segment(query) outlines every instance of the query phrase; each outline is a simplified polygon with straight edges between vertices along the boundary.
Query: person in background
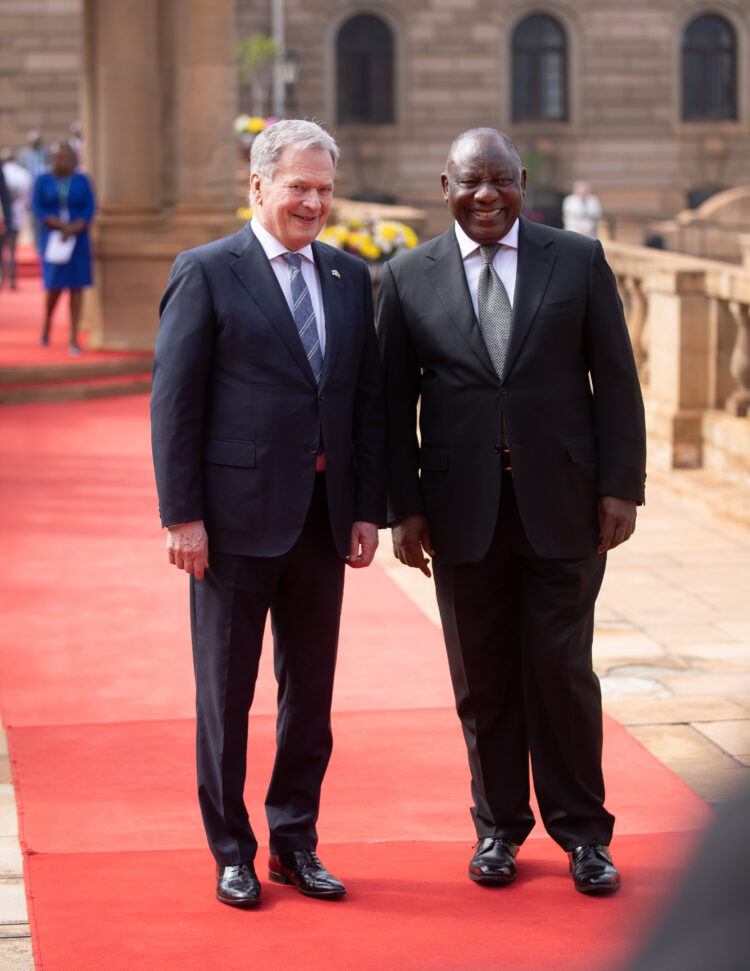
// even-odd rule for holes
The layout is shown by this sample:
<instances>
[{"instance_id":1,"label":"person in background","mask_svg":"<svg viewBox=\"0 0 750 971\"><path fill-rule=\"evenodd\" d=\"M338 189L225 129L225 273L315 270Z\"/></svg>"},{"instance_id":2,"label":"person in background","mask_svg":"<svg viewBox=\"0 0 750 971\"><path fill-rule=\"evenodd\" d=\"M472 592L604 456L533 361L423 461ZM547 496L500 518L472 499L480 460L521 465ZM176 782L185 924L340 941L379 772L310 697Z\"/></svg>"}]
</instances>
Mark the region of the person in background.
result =
<instances>
[{"instance_id":1,"label":"person in background","mask_svg":"<svg viewBox=\"0 0 750 971\"><path fill-rule=\"evenodd\" d=\"M5 179L2 166L0 166L0 240L4 239L6 235L13 232L13 216L10 195Z\"/></svg>"},{"instance_id":2,"label":"person in background","mask_svg":"<svg viewBox=\"0 0 750 971\"><path fill-rule=\"evenodd\" d=\"M62 291L67 289L70 294L70 331L69 346L71 355L76 356L80 353L78 342L78 331L82 308L83 288L92 285L92 264L89 235L88 231L96 208L95 194L90 179L84 174L76 171L76 159L74 151L67 142L59 142L52 147L51 170L38 176L33 188L32 209L42 227L41 246L43 282L46 293L45 312L40 344L47 346L50 340L52 317ZM53 257L51 250L60 239L64 242L75 239L69 257ZM57 237L51 238L56 231Z\"/></svg>"},{"instance_id":3,"label":"person in background","mask_svg":"<svg viewBox=\"0 0 750 971\"><path fill-rule=\"evenodd\" d=\"M597 236L597 230L598 224L602 217L602 208L599 198L591 193L589 185L584 181L575 181L572 193L564 198L562 206L563 225L564 229L580 233L593 238Z\"/></svg>"},{"instance_id":4,"label":"person in background","mask_svg":"<svg viewBox=\"0 0 750 971\"><path fill-rule=\"evenodd\" d=\"M17 152L17 160L27 171L31 178L32 188L39 175L47 171L50 163L50 150L45 146L41 133L35 129L31 129L27 135L27 144ZM31 215L35 247L41 258L42 234L42 228L32 211Z\"/></svg>"},{"instance_id":5,"label":"person in background","mask_svg":"<svg viewBox=\"0 0 750 971\"><path fill-rule=\"evenodd\" d=\"M594 609L608 552L631 537L645 485L645 422L637 372L615 280L598 241L528 221L521 215L527 175L513 140L493 128L480 128L461 133L451 147L442 179L443 195L455 222L440 236L385 263L376 317L386 391L390 523L396 558L430 576L427 557L433 557L436 590L458 713L468 750L477 841L468 876L480 884L505 887L516 877L516 853L536 822L530 804L529 755L541 818L550 836L567 852L574 889L589 895L617 891L621 879L608 850L615 820L604 806L601 693L592 665Z\"/></svg>"},{"instance_id":6,"label":"person in background","mask_svg":"<svg viewBox=\"0 0 750 971\"><path fill-rule=\"evenodd\" d=\"M83 138L83 127L81 121L75 120L69 126L70 135L68 141L76 154L77 160L77 167L79 171L85 171L86 167L85 160L85 146Z\"/></svg>"},{"instance_id":7,"label":"person in background","mask_svg":"<svg viewBox=\"0 0 750 971\"><path fill-rule=\"evenodd\" d=\"M0 150L0 164L10 200L11 216L11 225L6 225L5 231L0 238L0 276L4 282L7 276L11 290L17 288L16 269L16 244L19 233L25 228L27 217L27 210L30 203L32 180L27 170L16 162L10 149ZM8 253L7 263L5 258L6 248Z\"/></svg>"}]
</instances>

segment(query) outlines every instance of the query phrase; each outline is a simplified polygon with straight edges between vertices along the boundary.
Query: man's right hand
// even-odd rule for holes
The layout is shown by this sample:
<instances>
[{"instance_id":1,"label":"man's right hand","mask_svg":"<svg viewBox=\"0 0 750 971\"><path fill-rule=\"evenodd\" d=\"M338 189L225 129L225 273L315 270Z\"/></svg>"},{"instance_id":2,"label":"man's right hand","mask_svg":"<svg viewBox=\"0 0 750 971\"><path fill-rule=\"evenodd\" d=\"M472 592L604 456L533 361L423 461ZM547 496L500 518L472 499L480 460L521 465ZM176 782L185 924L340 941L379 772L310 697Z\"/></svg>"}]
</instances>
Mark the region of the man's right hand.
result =
<instances>
[{"instance_id":1,"label":"man's right hand","mask_svg":"<svg viewBox=\"0 0 750 971\"><path fill-rule=\"evenodd\" d=\"M208 539L203 521L195 521L188 523L173 525L168 527L167 543L167 550L169 562L189 574L193 574L197 580L202 579L205 571L209 567L208 556Z\"/></svg>"},{"instance_id":2,"label":"man's right hand","mask_svg":"<svg viewBox=\"0 0 750 971\"><path fill-rule=\"evenodd\" d=\"M434 551L431 546L428 521L422 514L415 514L396 521L392 526L392 535L394 556L406 565L420 569L427 578L431 577L431 572L428 566L429 562L424 553L434 557Z\"/></svg>"}]
</instances>

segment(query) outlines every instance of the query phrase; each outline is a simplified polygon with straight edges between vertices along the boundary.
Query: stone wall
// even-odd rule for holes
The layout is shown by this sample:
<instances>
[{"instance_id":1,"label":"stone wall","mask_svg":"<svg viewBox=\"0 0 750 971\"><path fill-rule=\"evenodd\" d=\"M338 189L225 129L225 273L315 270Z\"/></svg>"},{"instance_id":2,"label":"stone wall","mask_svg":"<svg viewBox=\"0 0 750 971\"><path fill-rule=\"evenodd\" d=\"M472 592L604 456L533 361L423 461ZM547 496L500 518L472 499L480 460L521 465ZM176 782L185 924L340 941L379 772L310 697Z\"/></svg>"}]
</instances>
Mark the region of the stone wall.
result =
<instances>
[{"instance_id":1,"label":"stone wall","mask_svg":"<svg viewBox=\"0 0 750 971\"><path fill-rule=\"evenodd\" d=\"M619 238L642 242L648 220L674 214L685 206L688 193L703 186L730 186L746 181L750 165L750 107L747 48L750 43L750 11L742 2L723 2L718 11L732 22L737 34L740 77L740 122L685 124L680 121L680 40L683 26L702 9L713 12L715 5L684 4L684 0L637 0L624 6L620 0L548 0L542 10L557 17L566 28L569 44L570 121L512 124L510 90L510 41L515 24L536 9L518 0L410 0L408 6L385 0L359 3L348 0L286 0L286 46L303 54L302 73L298 89L301 113L318 118L335 129L344 151L340 175L340 190L395 193L401 202L428 210L428 227L436 233L447 221L440 193L439 176L450 140L464 128L486 124L509 130L524 154L536 160L534 180L560 193L567 191L575 178L591 181ZM335 36L344 19L359 11L378 14L390 24L396 39L397 122L387 126L337 126L335 114ZM268 29L263 6L240 0L246 11L244 26L251 29L247 10L256 10L256 29Z\"/></svg>"},{"instance_id":2,"label":"stone wall","mask_svg":"<svg viewBox=\"0 0 750 971\"><path fill-rule=\"evenodd\" d=\"M82 16L83 0L0 0L0 146L19 148L25 144L27 131L34 129L41 131L46 143L69 136L70 123L81 118L80 82L82 69Z\"/></svg>"}]
</instances>

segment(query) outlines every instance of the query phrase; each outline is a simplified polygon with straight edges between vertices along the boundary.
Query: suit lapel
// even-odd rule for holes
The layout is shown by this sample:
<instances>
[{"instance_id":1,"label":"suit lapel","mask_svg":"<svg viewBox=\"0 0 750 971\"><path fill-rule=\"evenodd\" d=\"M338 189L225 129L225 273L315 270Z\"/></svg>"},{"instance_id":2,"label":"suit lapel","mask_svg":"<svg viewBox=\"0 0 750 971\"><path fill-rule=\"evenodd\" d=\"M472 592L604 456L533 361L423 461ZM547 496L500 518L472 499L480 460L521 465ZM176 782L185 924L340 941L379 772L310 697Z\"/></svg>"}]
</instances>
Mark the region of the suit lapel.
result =
<instances>
[{"instance_id":1,"label":"suit lapel","mask_svg":"<svg viewBox=\"0 0 750 971\"><path fill-rule=\"evenodd\" d=\"M531 327L543 298L556 258L555 248L545 228L521 217L519 225L519 242L516 283L513 305L511 335L504 370L506 376L510 373Z\"/></svg>"},{"instance_id":2,"label":"suit lapel","mask_svg":"<svg viewBox=\"0 0 750 971\"><path fill-rule=\"evenodd\" d=\"M315 380L292 315L273 269L263 249L248 224L236 237L238 243L230 250L233 260L232 269L249 296L274 328L285 345L314 386Z\"/></svg>"},{"instance_id":3,"label":"suit lapel","mask_svg":"<svg viewBox=\"0 0 750 971\"><path fill-rule=\"evenodd\" d=\"M345 304L343 298L345 283L344 278L335 266L335 254L331 254L326 248L317 242L313 242L312 247L319 278L325 317L325 330L326 342L320 384L323 387L335 363L341 340L344 323L343 308Z\"/></svg>"},{"instance_id":4,"label":"suit lapel","mask_svg":"<svg viewBox=\"0 0 750 971\"><path fill-rule=\"evenodd\" d=\"M452 225L446 232L436 239L433 246L427 249L425 256L425 272L434 289L443 303L458 331L474 353L481 361L490 374L496 375L479 328L474 311L459 247Z\"/></svg>"}]
</instances>

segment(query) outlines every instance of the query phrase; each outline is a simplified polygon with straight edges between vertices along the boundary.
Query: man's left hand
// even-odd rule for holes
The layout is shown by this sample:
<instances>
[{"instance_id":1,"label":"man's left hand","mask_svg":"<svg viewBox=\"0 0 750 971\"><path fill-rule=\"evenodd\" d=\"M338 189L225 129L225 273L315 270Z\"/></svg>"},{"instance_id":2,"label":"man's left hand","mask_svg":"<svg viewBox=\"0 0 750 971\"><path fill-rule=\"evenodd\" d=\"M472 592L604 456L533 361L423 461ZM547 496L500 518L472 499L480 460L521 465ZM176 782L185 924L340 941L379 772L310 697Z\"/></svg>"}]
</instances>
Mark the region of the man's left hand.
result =
<instances>
[{"instance_id":1,"label":"man's left hand","mask_svg":"<svg viewBox=\"0 0 750 971\"><path fill-rule=\"evenodd\" d=\"M598 504L598 515L600 542L597 552L602 553L612 549L629 539L635 530L636 514L636 504L634 500L611 496L600 496Z\"/></svg>"},{"instance_id":2,"label":"man's left hand","mask_svg":"<svg viewBox=\"0 0 750 971\"><path fill-rule=\"evenodd\" d=\"M350 545L350 551L346 559L347 564L354 568L362 568L370 565L374 557L378 544L378 526L367 522L355 521L352 527Z\"/></svg>"}]
</instances>

